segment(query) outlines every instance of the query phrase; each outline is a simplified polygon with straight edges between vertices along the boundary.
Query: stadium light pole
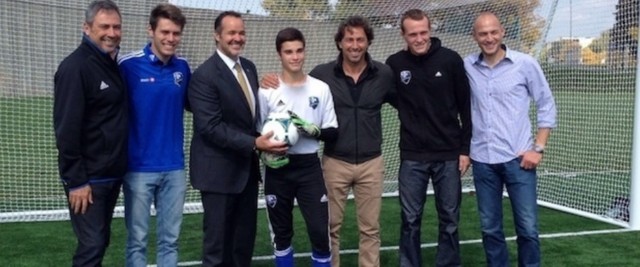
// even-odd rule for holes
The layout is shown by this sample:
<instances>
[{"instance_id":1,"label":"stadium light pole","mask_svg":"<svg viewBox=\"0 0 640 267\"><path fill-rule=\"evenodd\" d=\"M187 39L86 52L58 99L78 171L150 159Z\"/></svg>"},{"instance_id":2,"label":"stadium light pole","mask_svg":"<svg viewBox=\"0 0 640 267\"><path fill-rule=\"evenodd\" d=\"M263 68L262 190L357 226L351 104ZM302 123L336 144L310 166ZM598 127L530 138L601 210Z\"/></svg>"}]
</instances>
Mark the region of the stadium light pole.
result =
<instances>
[{"instance_id":1,"label":"stadium light pole","mask_svg":"<svg viewBox=\"0 0 640 267\"><path fill-rule=\"evenodd\" d=\"M634 116L633 139L631 166L631 176L629 198L629 228L633 230L640 230L640 70L640 53L636 53L636 74L635 91ZM640 38L637 41L640 48ZM638 28L639 36L640 36L640 28ZM638 8L640 9L640 4Z\"/></svg>"},{"instance_id":2,"label":"stadium light pole","mask_svg":"<svg viewBox=\"0 0 640 267\"><path fill-rule=\"evenodd\" d=\"M573 37L572 26L573 22L572 11L572 1L570 0L569 3L569 19L570 17L569 26L569 32L570 38L572 41Z\"/></svg>"}]
</instances>

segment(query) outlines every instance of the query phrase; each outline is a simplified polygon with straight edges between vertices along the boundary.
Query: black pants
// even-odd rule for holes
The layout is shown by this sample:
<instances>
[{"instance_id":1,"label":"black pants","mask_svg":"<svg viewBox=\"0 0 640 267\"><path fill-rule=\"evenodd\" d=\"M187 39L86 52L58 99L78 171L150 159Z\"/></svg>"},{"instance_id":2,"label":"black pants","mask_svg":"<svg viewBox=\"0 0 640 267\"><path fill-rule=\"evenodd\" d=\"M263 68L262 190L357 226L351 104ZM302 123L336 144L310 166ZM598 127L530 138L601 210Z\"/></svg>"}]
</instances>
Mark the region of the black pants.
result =
<instances>
[{"instance_id":1,"label":"black pants","mask_svg":"<svg viewBox=\"0 0 640 267\"><path fill-rule=\"evenodd\" d=\"M251 176L242 192L235 194L229 194L206 192L201 191L201 197L204 210L203 223L203 251L202 266L211 267L240 267L251 266L252 256L255 242L257 218L257 212L258 184L260 177L259 171L256 164L252 164Z\"/></svg>"},{"instance_id":2,"label":"black pants","mask_svg":"<svg viewBox=\"0 0 640 267\"><path fill-rule=\"evenodd\" d=\"M458 169L459 161L457 160L430 162L423 162L407 160L402 160L399 173L399 187L401 211L400 265L402 267L417 267L422 266L422 261L420 243L421 229L423 213L429 181L431 179L435 195L435 204L438 217L438 243L435 266L450 267L461 266L458 227L460 213L461 189L460 171Z\"/></svg>"},{"instance_id":3,"label":"black pants","mask_svg":"<svg viewBox=\"0 0 640 267\"><path fill-rule=\"evenodd\" d=\"M293 234L293 216L294 198L297 201L306 224L313 251L322 255L330 255L330 243L328 227L328 206L325 186L319 157L315 154L289 155L290 162L284 167L277 169L266 168L264 189L267 206L268 217L273 235L273 241L276 251L282 251L290 247Z\"/></svg>"},{"instance_id":4,"label":"black pants","mask_svg":"<svg viewBox=\"0 0 640 267\"><path fill-rule=\"evenodd\" d=\"M91 185L93 205L91 203L84 214L75 214L69 205L70 218L72 227L77 239L77 245L73 260L72 266L87 267L102 266L102 261L110 241L111 225L113 213L120 191L122 180L117 181L93 184ZM65 185L64 189L68 200L69 190Z\"/></svg>"}]
</instances>

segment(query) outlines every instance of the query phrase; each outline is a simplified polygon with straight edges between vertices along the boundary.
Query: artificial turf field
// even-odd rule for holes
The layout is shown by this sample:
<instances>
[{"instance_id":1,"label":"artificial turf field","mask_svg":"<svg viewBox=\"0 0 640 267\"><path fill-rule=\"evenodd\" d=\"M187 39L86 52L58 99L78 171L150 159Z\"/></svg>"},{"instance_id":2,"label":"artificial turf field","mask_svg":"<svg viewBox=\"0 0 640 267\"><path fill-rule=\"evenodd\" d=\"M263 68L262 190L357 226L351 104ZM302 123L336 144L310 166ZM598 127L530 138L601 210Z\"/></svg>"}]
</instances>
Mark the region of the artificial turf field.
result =
<instances>
[{"instance_id":1,"label":"artificial turf field","mask_svg":"<svg viewBox=\"0 0 640 267\"><path fill-rule=\"evenodd\" d=\"M625 229L596 221L540 207L540 228L542 252L542 266L640 266L640 249L638 243L640 232L630 232ZM8 223L0 224L0 266L69 266L75 242L69 221L51 222ZM464 266L485 266L475 202L475 197L464 193L461 211L460 233L462 260ZM381 219L381 237L382 243L381 266L398 266L398 249L400 213L397 197L384 198ZM184 216L180 244L180 260L182 265L199 265L201 250L201 215L196 214ZM357 250L358 238L353 201L350 201L346 214L342 245L343 252L341 258L342 266L357 266ZM422 241L424 245L422 257L426 266L433 266L435 256L436 228L435 213L431 196L427 201L423 222ZM264 210L259 210L258 231L255 248L253 266L274 266L266 218ZM124 250L126 232L122 218L115 218L112 228L112 241L104 261L104 266L124 266ZM296 209L294 245L297 254L310 252L304 224ZM507 237L514 236L509 203L505 197L505 232ZM155 263L155 238L152 234L150 241L149 260L151 264ZM301 254L296 258L297 266L310 266L309 255ZM509 243L512 265L516 266L516 242L510 239Z\"/></svg>"}]
</instances>

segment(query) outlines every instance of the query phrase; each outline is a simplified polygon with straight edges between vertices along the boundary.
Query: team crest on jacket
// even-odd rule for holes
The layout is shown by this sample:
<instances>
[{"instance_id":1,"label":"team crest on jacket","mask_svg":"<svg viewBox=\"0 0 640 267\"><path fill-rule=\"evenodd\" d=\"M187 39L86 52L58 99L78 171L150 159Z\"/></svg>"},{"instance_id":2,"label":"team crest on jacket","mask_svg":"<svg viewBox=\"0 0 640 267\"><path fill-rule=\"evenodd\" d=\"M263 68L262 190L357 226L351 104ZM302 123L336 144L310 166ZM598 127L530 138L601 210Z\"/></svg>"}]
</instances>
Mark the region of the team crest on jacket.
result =
<instances>
[{"instance_id":1,"label":"team crest on jacket","mask_svg":"<svg viewBox=\"0 0 640 267\"><path fill-rule=\"evenodd\" d=\"M277 201L277 197L275 195L271 194L267 195L265 195L266 204L270 207L273 208L276 206Z\"/></svg>"},{"instance_id":2,"label":"team crest on jacket","mask_svg":"<svg viewBox=\"0 0 640 267\"><path fill-rule=\"evenodd\" d=\"M181 86L184 79L183 80L184 76L182 73L183 72L174 72L173 74L174 82L177 86Z\"/></svg>"},{"instance_id":3,"label":"team crest on jacket","mask_svg":"<svg viewBox=\"0 0 640 267\"><path fill-rule=\"evenodd\" d=\"M408 70L404 70L400 72L400 76L402 83L404 83L406 86L410 81L412 76L410 71Z\"/></svg>"},{"instance_id":4,"label":"team crest on jacket","mask_svg":"<svg viewBox=\"0 0 640 267\"><path fill-rule=\"evenodd\" d=\"M315 96L310 96L309 99L309 106L314 109L316 109L319 103L319 98Z\"/></svg>"}]
</instances>

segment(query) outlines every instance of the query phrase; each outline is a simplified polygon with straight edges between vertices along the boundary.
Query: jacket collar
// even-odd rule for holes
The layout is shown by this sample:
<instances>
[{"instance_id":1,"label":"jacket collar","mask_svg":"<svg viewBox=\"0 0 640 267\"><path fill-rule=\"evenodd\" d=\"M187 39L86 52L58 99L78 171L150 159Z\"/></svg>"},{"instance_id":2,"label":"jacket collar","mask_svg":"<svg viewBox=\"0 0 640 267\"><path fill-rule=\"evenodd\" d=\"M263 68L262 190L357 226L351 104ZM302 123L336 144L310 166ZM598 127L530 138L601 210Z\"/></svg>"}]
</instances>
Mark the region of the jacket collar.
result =
<instances>
[{"instance_id":1,"label":"jacket collar","mask_svg":"<svg viewBox=\"0 0 640 267\"><path fill-rule=\"evenodd\" d=\"M151 43L148 43L143 49L145 56L151 63L160 65L164 65L165 63L162 61L154 54L152 49L151 48ZM169 65L173 62L176 57L176 55L172 55L169 59L166 64Z\"/></svg>"},{"instance_id":2,"label":"jacket collar","mask_svg":"<svg viewBox=\"0 0 640 267\"><path fill-rule=\"evenodd\" d=\"M370 54L367 52L365 55L365 60L367 63L367 65L364 71L364 72L368 72L370 74L376 73L378 68L373 64ZM342 52L340 52L337 58L334 68L335 73L340 75L345 76L345 74L342 66L343 62L343 56Z\"/></svg>"},{"instance_id":3,"label":"jacket collar","mask_svg":"<svg viewBox=\"0 0 640 267\"><path fill-rule=\"evenodd\" d=\"M95 51L102 55L102 56L111 58L110 55L94 43L87 35L83 33L82 43L85 44ZM115 59L115 57L116 59L120 49L120 46L119 46L116 48L114 60Z\"/></svg>"}]
</instances>

